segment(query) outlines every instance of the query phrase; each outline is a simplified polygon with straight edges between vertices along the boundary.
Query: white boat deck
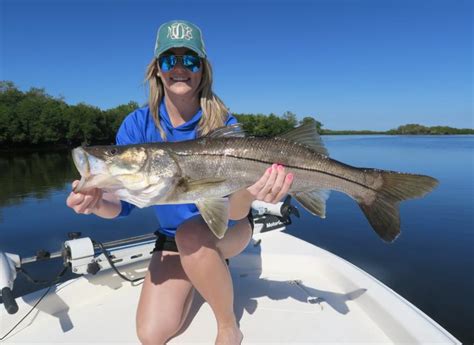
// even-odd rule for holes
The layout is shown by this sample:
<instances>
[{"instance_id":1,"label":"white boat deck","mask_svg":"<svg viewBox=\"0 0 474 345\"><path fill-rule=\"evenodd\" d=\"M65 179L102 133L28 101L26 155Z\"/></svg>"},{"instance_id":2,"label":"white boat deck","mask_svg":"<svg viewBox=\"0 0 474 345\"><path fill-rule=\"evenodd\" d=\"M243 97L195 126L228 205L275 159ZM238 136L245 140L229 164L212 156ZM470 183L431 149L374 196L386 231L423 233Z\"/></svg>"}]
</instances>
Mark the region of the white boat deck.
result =
<instances>
[{"instance_id":1,"label":"white boat deck","mask_svg":"<svg viewBox=\"0 0 474 345\"><path fill-rule=\"evenodd\" d=\"M231 260L230 264L235 290L235 309L244 337L244 344L263 343L459 343L456 339L418 309L369 275L351 264L324 250L284 233L273 231L258 235L263 241L258 245L250 244L244 253ZM126 343L139 344L135 331L135 314L141 285L134 286L120 279L111 269L92 276L85 276L60 284L40 303L38 307L3 343L10 344L55 344ZM169 342L181 344L213 343L216 333L216 324L210 308L198 294L182 333ZM17 299L20 310L16 315L8 315L3 308L0 312L0 336L4 334L26 314L44 292L43 290ZM138 277L144 275L146 262L134 267L119 268L130 277Z\"/></svg>"}]
</instances>

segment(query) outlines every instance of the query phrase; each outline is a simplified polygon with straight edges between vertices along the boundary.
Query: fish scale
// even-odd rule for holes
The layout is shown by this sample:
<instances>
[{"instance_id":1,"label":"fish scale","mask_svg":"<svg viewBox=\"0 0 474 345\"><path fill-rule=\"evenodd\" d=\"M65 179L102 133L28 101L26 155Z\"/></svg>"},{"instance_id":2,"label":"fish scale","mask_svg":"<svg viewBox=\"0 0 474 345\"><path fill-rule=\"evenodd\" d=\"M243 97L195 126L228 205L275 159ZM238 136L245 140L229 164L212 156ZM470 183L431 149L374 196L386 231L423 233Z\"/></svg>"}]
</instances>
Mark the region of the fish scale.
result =
<instances>
[{"instance_id":1,"label":"fish scale","mask_svg":"<svg viewBox=\"0 0 474 345\"><path fill-rule=\"evenodd\" d=\"M215 176L238 182L232 184L234 188L229 188L229 193L252 184L259 179L268 167L275 163L284 164L287 173L293 173L295 177L291 190L295 192L312 190L316 188L337 190L355 197L364 193L369 193L373 186L366 183L365 174L358 169L336 161L318 153L303 145L297 145L287 140L276 138L271 139L261 138L219 138L215 139L203 138L198 140L198 146L191 141L183 142L178 145L171 145L169 148L177 157L185 175L194 179L198 179L215 174Z\"/></svg>"}]
</instances>

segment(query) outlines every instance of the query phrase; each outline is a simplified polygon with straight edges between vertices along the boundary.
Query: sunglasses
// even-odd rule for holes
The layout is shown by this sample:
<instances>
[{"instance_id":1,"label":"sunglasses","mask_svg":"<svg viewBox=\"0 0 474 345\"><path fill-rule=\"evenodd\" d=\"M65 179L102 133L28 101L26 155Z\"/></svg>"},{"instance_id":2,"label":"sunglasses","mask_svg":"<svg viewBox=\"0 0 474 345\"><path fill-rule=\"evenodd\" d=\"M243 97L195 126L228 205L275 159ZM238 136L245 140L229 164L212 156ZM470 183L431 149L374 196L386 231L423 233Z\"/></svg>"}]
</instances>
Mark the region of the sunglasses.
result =
<instances>
[{"instance_id":1,"label":"sunglasses","mask_svg":"<svg viewBox=\"0 0 474 345\"><path fill-rule=\"evenodd\" d=\"M179 61L182 65L184 67L188 70L194 73L198 72L201 67L201 61L199 57L194 55L161 55L158 60L160 68L163 72L170 72L176 65Z\"/></svg>"}]
</instances>

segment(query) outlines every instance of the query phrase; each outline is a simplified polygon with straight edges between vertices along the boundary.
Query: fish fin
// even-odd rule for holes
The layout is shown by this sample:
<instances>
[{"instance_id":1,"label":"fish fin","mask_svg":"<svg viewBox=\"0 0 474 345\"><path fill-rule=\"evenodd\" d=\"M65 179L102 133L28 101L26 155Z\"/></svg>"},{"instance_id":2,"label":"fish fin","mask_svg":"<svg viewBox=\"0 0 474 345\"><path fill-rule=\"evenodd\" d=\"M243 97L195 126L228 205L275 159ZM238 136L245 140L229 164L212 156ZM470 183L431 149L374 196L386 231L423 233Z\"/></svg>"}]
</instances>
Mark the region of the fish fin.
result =
<instances>
[{"instance_id":1,"label":"fish fin","mask_svg":"<svg viewBox=\"0 0 474 345\"><path fill-rule=\"evenodd\" d=\"M229 202L228 198L208 198L204 199L199 199L196 203L197 208L198 208L201 215L206 222L210 229L214 234L219 239L223 238L228 226Z\"/></svg>"},{"instance_id":2,"label":"fish fin","mask_svg":"<svg viewBox=\"0 0 474 345\"><path fill-rule=\"evenodd\" d=\"M232 125L220 127L210 132L205 136L208 137L213 138L220 137L245 137L245 132L243 129L242 124L238 123Z\"/></svg>"},{"instance_id":3,"label":"fish fin","mask_svg":"<svg viewBox=\"0 0 474 345\"><path fill-rule=\"evenodd\" d=\"M192 193L193 197L188 200L195 200L195 195L200 195L210 189L220 188L223 183L227 180L223 178L213 178L191 179L188 177L179 177L173 182L173 186L170 191L167 195L163 200L166 202L171 202L173 203L177 200L181 200L184 194L188 193Z\"/></svg>"},{"instance_id":4,"label":"fish fin","mask_svg":"<svg viewBox=\"0 0 474 345\"><path fill-rule=\"evenodd\" d=\"M400 227L399 202L408 199L421 197L428 193L438 184L437 180L429 176L389 172L382 172L383 183L373 199L368 203L358 199L358 203L374 230L385 242L392 242L400 235Z\"/></svg>"},{"instance_id":5,"label":"fish fin","mask_svg":"<svg viewBox=\"0 0 474 345\"><path fill-rule=\"evenodd\" d=\"M308 192L301 192L291 193L296 200L308 211L312 214L320 217L325 219L326 201L330 194L329 190L319 189L315 189Z\"/></svg>"},{"instance_id":6,"label":"fish fin","mask_svg":"<svg viewBox=\"0 0 474 345\"><path fill-rule=\"evenodd\" d=\"M328 152L323 143L320 136L317 131L316 123L307 123L291 130L278 136L279 137L291 141L297 142L305 145L311 148L317 152L326 156L329 156Z\"/></svg>"},{"instance_id":7,"label":"fish fin","mask_svg":"<svg viewBox=\"0 0 474 345\"><path fill-rule=\"evenodd\" d=\"M195 179L195 180L184 177L178 180L176 184L176 192L181 193L193 191L199 191L205 189L211 188L215 188L219 184L225 182L226 180L222 178L211 178Z\"/></svg>"}]
</instances>

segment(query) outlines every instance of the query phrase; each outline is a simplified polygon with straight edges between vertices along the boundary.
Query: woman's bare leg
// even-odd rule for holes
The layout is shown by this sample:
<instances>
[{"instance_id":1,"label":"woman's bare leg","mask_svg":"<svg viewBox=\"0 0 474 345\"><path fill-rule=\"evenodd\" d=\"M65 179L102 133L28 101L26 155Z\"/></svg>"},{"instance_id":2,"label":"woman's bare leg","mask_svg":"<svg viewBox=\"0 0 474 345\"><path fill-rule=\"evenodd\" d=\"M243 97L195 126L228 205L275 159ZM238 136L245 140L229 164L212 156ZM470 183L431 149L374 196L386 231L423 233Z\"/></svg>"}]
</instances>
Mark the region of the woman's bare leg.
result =
<instances>
[{"instance_id":1,"label":"woman's bare leg","mask_svg":"<svg viewBox=\"0 0 474 345\"><path fill-rule=\"evenodd\" d=\"M201 217L196 217L185 222L178 229L176 235L176 241L179 251L183 268L193 285L210 305L217 319L218 333L215 343L224 344L240 344L243 335L238 328L233 308L233 288L231 276L224 259L237 255L246 247L251 237L251 228L247 219L240 220L233 228L229 229L224 237L220 240L215 237Z\"/></svg>"},{"instance_id":2,"label":"woman's bare leg","mask_svg":"<svg viewBox=\"0 0 474 345\"><path fill-rule=\"evenodd\" d=\"M142 344L163 344L171 337L179 331L189 311L193 297L193 288L182 267L178 253L165 251L158 251L153 254L143 285L139 301L136 319L138 338Z\"/></svg>"}]
</instances>

